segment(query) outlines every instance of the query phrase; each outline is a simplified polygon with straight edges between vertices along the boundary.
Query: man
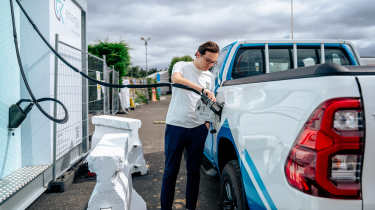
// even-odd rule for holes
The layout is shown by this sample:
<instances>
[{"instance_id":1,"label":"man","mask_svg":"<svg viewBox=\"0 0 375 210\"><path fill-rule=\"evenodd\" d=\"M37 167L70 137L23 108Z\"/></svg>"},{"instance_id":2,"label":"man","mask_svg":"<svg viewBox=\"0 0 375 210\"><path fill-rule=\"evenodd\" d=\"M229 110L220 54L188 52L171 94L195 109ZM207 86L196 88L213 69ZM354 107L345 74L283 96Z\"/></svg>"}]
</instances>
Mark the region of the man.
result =
<instances>
[{"instance_id":1,"label":"man","mask_svg":"<svg viewBox=\"0 0 375 210\"><path fill-rule=\"evenodd\" d=\"M162 210L171 210L173 204L176 180L182 156L185 148L187 173L186 200L186 208L190 210L195 210L199 191L200 175L200 166L203 154L203 150L209 127L209 123L201 121L195 112L196 103L200 100L200 96L194 92L174 87L172 92L172 96L166 119L165 142L165 166L161 194L161 206ZM219 47L215 42L209 41L202 44L198 49L195 55L196 59L192 62L179 62L175 64L172 73L172 82L182 84L192 88L207 95L211 100L216 101L214 94L210 91L213 89L213 80L211 72L207 71L216 64L219 52Z\"/></svg>"}]
</instances>

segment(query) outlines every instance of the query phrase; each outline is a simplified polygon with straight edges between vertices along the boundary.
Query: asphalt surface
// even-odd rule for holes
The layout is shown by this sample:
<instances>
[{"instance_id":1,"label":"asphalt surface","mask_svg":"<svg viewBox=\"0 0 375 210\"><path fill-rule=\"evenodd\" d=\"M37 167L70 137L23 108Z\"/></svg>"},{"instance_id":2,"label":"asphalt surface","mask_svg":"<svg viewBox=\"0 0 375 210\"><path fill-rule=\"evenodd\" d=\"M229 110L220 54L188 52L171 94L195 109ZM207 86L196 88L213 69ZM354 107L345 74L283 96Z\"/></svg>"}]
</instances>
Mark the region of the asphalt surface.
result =
<instances>
[{"instance_id":1,"label":"asphalt surface","mask_svg":"<svg viewBox=\"0 0 375 210\"><path fill-rule=\"evenodd\" d=\"M143 146L145 160L149 168L149 172L146 176L133 175L133 187L142 197L146 202L148 210L160 209L160 195L161 183L164 166L164 134L165 124L163 124L167 111L170 99L169 95L166 99L158 102L141 106L127 114L120 114L117 116L140 119L143 123L139 133ZM71 187L66 191L62 193L45 193L28 208L29 210L52 209L56 210L58 209L81 210L85 209L95 184L95 180L81 179L80 181L73 183ZM218 210L217 206L219 190L219 179L216 177L209 177L201 173L200 191L197 209L212 210ZM186 177L185 162L182 160L180 171L177 179L174 204L173 209L185 209L185 197Z\"/></svg>"}]
</instances>

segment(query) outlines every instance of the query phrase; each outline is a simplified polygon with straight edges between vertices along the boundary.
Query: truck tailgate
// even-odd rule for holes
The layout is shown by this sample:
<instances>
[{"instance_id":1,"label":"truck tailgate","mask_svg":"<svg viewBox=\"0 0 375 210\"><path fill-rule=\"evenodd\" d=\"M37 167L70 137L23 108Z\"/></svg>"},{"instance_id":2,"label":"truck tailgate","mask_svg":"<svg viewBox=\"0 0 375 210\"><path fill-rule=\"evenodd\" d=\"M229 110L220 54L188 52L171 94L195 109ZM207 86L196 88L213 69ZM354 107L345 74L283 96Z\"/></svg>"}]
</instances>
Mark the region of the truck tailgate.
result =
<instances>
[{"instance_id":1,"label":"truck tailgate","mask_svg":"<svg viewBox=\"0 0 375 210\"><path fill-rule=\"evenodd\" d=\"M371 210L375 209L375 76L367 76L357 76L362 94L364 110L365 120L365 146L363 166L362 177L362 190L363 206L363 210Z\"/></svg>"}]
</instances>

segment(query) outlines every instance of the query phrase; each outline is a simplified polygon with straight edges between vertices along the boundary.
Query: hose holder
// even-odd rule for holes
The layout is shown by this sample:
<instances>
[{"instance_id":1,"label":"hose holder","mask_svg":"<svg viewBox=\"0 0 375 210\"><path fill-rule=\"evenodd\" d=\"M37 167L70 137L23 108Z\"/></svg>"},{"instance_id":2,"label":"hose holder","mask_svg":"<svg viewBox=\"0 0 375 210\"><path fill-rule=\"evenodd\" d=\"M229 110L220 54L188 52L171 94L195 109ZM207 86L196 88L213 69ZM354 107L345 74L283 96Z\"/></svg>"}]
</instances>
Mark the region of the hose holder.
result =
<instances>
[{"instance_id":1,"label":"hose holder","mask_svg":"<svg viewBox=\"0 0 375 210\"><path fill-rule=\"evenodd\" d=\"M28 106L24 109L21 108L20 104L23 102L29 102L28 100L22 99L17 102L17 103L10 106L9 111L9 121L8 128L10 129L14 129L19 127L26 118L28 113L30 112L34 104L35 103L30 102Z\"/></svg>"}]
</instances>

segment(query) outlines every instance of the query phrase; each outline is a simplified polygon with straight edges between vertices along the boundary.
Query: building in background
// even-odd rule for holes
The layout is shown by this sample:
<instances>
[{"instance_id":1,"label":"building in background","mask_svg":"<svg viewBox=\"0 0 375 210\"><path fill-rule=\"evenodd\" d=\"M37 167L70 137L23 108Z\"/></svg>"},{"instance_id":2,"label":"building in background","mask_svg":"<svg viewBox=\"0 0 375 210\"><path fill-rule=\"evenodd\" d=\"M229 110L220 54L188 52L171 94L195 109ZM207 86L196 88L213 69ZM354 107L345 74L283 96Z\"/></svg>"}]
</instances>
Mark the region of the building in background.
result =
<instances>
[{"instance_id":1,"label":"building in background","mask_svg":"<svg viewBox=\"0 0 375 210\"><path fill-rule=\"evenodd\" d=\"M375 66L375 56L367 56L369 57L365 56L367 57L361 57L360 59L361 65Z\"/></svg>"},{"instance_id":2,"label":"building in background","mask_svg":"<svg viewBox=\"0 0 375 210\"><path fill-rule=\"evenodd\" d=\"M146 78L151 78L156 80L158 84L159 83L169 83L169 75L167 70L163 71L156 72L147 76ZM166 94L170 93L170 87L161 87L159 88L158 89L159 95L166 95Z\"/></svg>"}]
</instances>

